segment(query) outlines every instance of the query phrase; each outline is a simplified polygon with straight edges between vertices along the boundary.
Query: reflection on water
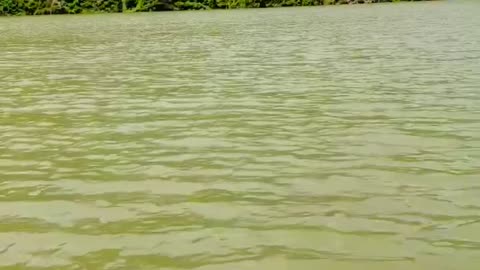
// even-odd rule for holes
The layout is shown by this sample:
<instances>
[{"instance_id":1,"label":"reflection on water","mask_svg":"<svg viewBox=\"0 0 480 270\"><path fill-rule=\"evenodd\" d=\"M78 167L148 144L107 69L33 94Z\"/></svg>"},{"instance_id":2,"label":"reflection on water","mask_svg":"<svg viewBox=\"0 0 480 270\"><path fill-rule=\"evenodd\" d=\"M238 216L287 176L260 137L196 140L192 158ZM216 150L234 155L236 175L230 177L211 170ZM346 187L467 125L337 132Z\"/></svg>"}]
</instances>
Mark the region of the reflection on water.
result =
<instances>
[{"instance_id":1,"label":"reflection on water","mask_svg":"<svg viewBox=\"0 0 480 270\"><path fill-rule=\"evenodd\" d=\"M192 269L203 270L258 269L455 269L475 269L480 263L480 97L480 24L478 3L433 2L381 5L145 14L4 18L0 19L0 267L7 269Z\"/></svg>"}]
</instances>

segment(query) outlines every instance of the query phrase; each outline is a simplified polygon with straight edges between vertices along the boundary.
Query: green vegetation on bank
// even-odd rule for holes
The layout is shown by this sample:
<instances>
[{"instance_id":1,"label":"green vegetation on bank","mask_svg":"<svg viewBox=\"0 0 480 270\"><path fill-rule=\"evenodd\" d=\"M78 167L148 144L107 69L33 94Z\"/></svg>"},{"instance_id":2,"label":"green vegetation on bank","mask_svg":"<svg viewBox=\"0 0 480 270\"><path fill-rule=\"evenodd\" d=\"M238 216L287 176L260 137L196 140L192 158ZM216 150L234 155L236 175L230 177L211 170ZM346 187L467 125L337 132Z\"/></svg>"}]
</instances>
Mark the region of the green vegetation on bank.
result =
<instances>
[{"instance_id":1,"label":"green vegetation on bank","mask_svg":"<svg viewBox=\"0 0 480 270\"><path fill-rule=\"evenodd\" d=\"M371 3L376 2L390 2L411 1L413 0L0 0L0 15L30 15L53 14L72 14L85 13L108 12L135 12L158 11L177 10L200 9L217 9L249 8L268 7L295 6L329 5L338 4Z\"/></svg>"}]
</instances>

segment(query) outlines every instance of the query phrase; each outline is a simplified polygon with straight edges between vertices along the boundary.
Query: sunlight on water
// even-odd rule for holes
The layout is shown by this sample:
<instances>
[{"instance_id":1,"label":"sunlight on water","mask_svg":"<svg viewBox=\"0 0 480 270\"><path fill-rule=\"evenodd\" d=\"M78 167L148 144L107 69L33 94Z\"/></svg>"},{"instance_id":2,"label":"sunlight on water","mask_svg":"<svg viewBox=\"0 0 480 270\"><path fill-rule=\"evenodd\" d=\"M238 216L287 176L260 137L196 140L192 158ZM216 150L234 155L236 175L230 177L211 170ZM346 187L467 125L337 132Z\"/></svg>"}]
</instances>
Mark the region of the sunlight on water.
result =
<instances>
[{"instance_id":1,"label":"sunlight on water","mask_svg":"<svg viewBox=\"0 0 480 270\"><path fill-rule=\"evenodd\" d=\"M298 269L479 269L480 255L480 3L455 1L352 6L142 14L0 18L0 269L185 269L208 270L256 269L261 270Z\"/></svg>"}]
</instances>

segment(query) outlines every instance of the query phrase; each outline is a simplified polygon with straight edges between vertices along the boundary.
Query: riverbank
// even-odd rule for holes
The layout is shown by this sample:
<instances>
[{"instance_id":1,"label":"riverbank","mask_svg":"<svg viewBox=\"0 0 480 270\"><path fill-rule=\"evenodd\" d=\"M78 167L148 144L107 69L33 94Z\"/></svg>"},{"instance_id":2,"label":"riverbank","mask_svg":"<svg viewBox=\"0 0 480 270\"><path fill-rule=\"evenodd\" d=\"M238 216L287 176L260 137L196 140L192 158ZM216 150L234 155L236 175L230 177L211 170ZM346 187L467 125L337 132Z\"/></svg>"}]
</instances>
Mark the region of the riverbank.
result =
<instances>
[{"instance_id":1,"label":"riverbank","mask_svg":"<svg viewBox=\"0 0 480 270\"><path fill-rule=\"evenodd\" d=\"M57 14L101 13L138 12L184 10L217 9L254 8L272 7L301 6L333 5L346 4L358 4L371 3L413 1L411 0L188 0L184 1L168 0L106 0L102 1L92 0L32 0L28 1L22 0L0 0L0 15L6 16L11 15L34 15Z\"/></svg>"}]
</instances>

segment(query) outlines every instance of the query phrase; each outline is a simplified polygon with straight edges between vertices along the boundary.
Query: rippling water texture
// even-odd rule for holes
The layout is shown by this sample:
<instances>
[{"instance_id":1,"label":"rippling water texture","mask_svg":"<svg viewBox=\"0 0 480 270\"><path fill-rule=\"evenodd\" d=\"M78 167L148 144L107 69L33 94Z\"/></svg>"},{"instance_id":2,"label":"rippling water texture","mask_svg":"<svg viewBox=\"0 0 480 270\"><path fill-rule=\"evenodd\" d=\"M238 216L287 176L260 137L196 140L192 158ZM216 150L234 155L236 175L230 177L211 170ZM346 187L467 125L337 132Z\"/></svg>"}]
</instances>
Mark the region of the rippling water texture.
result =
<instances>
[{"instance_id":1,"label":"rippling water texture","mask_svg":"<svg viewBox=\"0 0 480 270\"><path fill-rule=\"evenodd\" d=\"M0 18L0 269L194 269L198 270L439 269L479 269L480 252L480 4L451 2L201 12Z\"/></svg>"}]
</instances>

